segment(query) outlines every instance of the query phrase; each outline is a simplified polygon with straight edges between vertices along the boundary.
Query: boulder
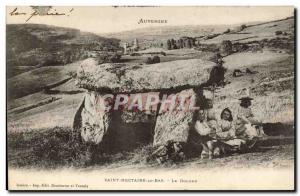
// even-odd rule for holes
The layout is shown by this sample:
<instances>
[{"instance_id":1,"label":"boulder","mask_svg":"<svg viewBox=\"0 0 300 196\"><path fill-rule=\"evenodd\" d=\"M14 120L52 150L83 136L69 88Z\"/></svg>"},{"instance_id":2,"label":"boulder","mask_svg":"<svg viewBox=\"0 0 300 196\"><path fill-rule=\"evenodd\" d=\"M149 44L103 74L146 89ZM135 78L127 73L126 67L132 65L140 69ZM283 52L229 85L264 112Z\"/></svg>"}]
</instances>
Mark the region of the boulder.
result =
<instances>
[{"instance_id":1,"label":"boulder","mask_svg":"<svg viewBox=\"0 0 300 196\"><path fill-rule=\"evenodd\" d=\"M96 93L90 91L86 93L84 98L77 111L75 115L73 124L73 128L76 134L81 136L82 140L87 143L99 144L107 132L111 124L112 117L112 113L110 111L106 111L100 108L98 104L103 95Z\"/></svg>"},{"instance_id":2,"label":"boulder","mask_svg":"<svg viewBox=\"0 0 300 196\"><path fill-rule=\"evenodd\" d=\"M104 94L93 91L87 91L75 115L73 125L74 136L78 139L79 137L84 143L97 144L103 144L102 146L104 151L109 152L116 150L129 150L134 148L141 144L148 144L153 141L151 136L153 133L154 121L156 112L150 111L129 111L120 109L118 110L105 110L101 105L101 103L104 99ZM113 107L113 101L105 105Z\"/></svg>"},{"instance_id":3,"label":"boulder","mask_svg":"<svg viewBox=\"0 0 300 196\"><path fill-rule=\"evenodd\" d=\"M165 111L162 107L160 107L160 110L156 120L156 124L154 132L154 136L153 145L156 146L161 145L165 145L169 142L167 141L179 142L183 142L183 143L187 142L189 134L190 127L192 124L193 119L194 111L189 109L179 110L178 109L174 110ZM182 91L181 92L174 95L178 97L182 94L190 96L195 96L196 98L196 93L193 89L190 89ZM179 102L176 102L175 108L179 107ZM162 106L163 105L165 101L162 101L161 105ZM186 108L189 107L188 104Z\"/></svg>"},{"instance_id":4,"label":"boulder","mask_svg":"<svg viewBox=\"0 0 300 196\"><path fill-rule=\"evenodd\" d=\"M77 82L78 86L89 90L93 90L97 92L126 93L136 93L156 91L160 92L164 90L174 89L183 87L185 89L200 85L206 82L209 78L210 72L215 63L198 59L180 60L147 65L112 63L107 63L98 65L93 59L88 59L85 63L83 62L77 73Z\"/></svg>"}]
</instances>

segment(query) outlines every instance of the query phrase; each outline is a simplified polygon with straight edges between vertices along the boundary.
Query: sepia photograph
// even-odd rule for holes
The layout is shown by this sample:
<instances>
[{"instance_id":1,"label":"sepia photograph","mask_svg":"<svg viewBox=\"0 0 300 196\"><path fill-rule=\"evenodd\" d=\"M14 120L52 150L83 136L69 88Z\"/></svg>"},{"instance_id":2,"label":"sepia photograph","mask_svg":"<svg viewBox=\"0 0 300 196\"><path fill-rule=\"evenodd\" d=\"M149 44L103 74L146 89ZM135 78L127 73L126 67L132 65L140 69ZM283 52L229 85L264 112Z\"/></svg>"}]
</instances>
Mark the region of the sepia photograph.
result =
<instances>
[{"instance_id":1,"label":"sepia photograph","mask_svg":"<svg viewBox=\"0 0 300 196\"><path fill-rule=\"evenodd\" d=\"M295 144L295 87L296 83L295 44L295 33L296 15L294 6L102 6L6 6L6 91L7 183L9 191L141 191L146 190L171 191L295 191Z\"/></svg>"}]
</instances>

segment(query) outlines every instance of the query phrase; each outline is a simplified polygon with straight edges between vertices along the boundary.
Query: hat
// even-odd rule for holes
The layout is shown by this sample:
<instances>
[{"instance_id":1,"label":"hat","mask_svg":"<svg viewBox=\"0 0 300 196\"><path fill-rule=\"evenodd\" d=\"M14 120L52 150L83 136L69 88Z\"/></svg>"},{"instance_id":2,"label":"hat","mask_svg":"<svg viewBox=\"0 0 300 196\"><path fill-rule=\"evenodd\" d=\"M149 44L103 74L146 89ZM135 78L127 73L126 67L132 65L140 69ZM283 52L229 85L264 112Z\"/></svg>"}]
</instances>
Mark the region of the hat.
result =
<instances>
[{"instance_id":1,"label":"hat","mask_svg":"<svg viewBox=\"0 0 300 196\"><path fill-rule=\"evenodd\" d=\"M207 89L203 89L203 94L206 99L213 99L213 95L214 97L212 90Z\"/></svg>"},{"instance_id":2,"label":"hat","mask_svg":"<svg viewBox=\"0 0 300 196\"><path fill-rule=\"evenodd\" d=\"M243 97L238 100L253 100L253 98L249 97Z\"/></svg>"},{"instance_id":3,"label":"hat","mask_svg":"<svg viewBox=\"0 0 300 196\"><path fill-rule=\"evenodd\" d=\"M250 93L251 93L249 87L247 90L246 88L243 94L245 95L242 97L238 99L240 100L253 100L253 98L251 98Z\"/></svg>"}]
</instances>

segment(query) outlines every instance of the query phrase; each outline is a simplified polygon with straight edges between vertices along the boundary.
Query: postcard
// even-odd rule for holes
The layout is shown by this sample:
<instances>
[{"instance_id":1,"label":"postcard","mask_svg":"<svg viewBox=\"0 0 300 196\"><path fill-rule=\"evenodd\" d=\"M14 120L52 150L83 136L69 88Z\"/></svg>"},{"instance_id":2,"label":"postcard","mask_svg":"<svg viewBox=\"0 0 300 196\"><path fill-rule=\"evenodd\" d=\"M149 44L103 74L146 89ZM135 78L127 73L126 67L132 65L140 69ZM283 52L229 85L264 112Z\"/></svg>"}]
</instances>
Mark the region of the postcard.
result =
<instances>
[{"instance_id":1,"label":"postcard","mask_svg":"<svg viewBox=\"0 0 300 196\"><path fill-rule=\"evenodd\" d=\"M243 7L227 6L105 6L7 6L6 19L7 151L7 179L9 191L141 191L145 190L174 191L267 191L282 190L295 192L295 49L295 9L291 6L247 6Z\"/></svg>"}]
</instances>

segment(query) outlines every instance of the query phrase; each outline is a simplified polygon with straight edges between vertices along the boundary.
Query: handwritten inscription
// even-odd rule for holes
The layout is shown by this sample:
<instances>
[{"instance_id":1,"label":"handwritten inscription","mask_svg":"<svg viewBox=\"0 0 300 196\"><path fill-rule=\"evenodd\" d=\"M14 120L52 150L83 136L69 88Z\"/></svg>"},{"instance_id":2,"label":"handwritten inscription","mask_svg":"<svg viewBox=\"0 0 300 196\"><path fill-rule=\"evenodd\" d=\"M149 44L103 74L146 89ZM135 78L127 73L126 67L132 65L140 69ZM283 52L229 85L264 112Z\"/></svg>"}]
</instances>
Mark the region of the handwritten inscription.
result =
<instances>
[{"instance_id":1,"label":"handwritten inscription","mask_svg":"<svg viewBox=\"0 0 300 196\"><path fill-rule=\"evenodd\" d=\"M11 16L17 16L24 15L29 17L24 21L27 22L35 16L69 16L70 13L74 10L73 8L68 11L70 12L59 12L55 9L49 6L49 8L44 12L43 12L38 9L32 9L34 10L30 13L19 11L17 7L12 10L9 14Z\"/></svg>"}]
</instances>

